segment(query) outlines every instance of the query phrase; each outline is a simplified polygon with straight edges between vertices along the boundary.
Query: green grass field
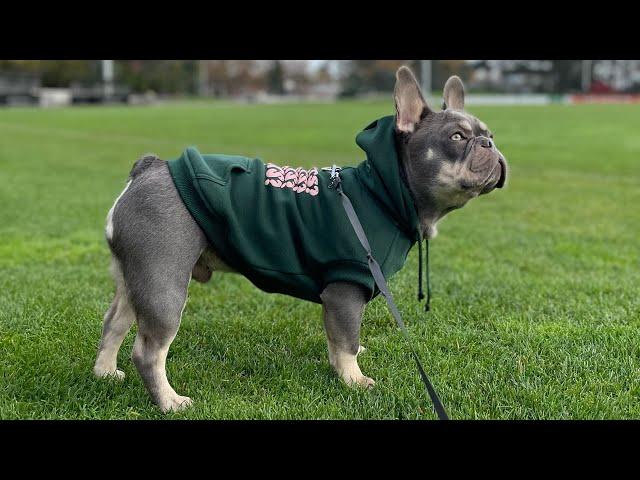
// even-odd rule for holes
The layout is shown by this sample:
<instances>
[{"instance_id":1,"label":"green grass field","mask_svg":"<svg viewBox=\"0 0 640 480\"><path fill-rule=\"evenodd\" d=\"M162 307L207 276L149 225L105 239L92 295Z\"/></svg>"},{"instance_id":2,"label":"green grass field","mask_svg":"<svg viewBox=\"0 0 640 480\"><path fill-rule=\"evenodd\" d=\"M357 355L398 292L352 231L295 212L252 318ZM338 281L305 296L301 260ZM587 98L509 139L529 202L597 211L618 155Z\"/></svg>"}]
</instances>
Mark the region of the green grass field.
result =
<instances>
[{"instance_id":1,"label":"green grass field","mask_svg":"<svg viewBox=\"0 0 640 480\"><path fill-rule=\"evenodd\" d=\"M128 376L123 383L94 379L92 369L104 314L114 291L108 271L109 255L103 232L106 213L123 187L133 162L147 151L168 159L177 157L186 145L197 145L202 152L244 154L283 164L307 166L358 163L363 157L353 140L356 133L373 119L393 112L391 103L340 103L332 105L238 105L194 102L167 106L0 110L0 418L104 419L108 418L283 419L434 419L425 390L382 298L377 298L365 311L361 342L368 350L359 358L363 372L378 381L373 391L352 390L343 385L329 368L319 305L261 292L240 276L221 274L205 285L191 284L189 301L167 362L170 381L179 393L194 398L193 408L164 418L152 404L130 359L133 331L126 337L118 363ZM470 203L441 222L439 237L431 243L433 303L428 315L416 301L417 249L411 252L407 266L389 282L427 369L451 416L458 419L571 419L640 418L640 241L640 109L636 106L555 106L541 107L486 107L469 109L488 124L512 167L508 187Z\"/></svg>"}]
</instances>

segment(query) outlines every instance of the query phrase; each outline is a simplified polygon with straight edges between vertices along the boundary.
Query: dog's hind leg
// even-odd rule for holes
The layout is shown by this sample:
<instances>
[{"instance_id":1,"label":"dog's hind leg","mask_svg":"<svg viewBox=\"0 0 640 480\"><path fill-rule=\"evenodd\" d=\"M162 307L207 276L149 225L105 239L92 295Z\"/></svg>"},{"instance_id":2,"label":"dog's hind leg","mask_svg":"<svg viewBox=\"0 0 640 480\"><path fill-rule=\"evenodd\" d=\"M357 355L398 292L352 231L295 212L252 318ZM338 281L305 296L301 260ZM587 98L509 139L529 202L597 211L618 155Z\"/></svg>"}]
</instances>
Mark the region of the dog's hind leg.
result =
<instances>
[{"instance_id":1,"label":"dog's hind leg","mask_svg":"<svg viewBox=\"0 0 640 480\"><path fill-rule=\"evenodd\" d=\"M177 333L180 324L182 312L186 303L189 278L180 285L170 282L163 284L156 282L147 290L149 294L144 300L138 298L138 330L132 352L132 358L139 373L152 399L163 412L174 411L187 407L191 404L191 399L177 394L168 382L165 365L169 348Z\"/></svg>"},{"instance_id":2,"label":"dog's hind leg","mask_svg":"<svg viewBox=\"0 0 640 480\"><path fill-rule=\"evenodd\" d=\"M130 303L128 294L119 264L116 258L112 257L112 273L116 286L116 292L111 305L105 315L101 341L93 371L96 376L101 377L106 377L111 376L121 380L125 375L123 371L117 369L117 357L119 349L127 333L135 320L135 313Z\"/></svg>"},{"instance_id":3,"label":"dog's hind leg","mask_svg":"<svg viewBox=\"0 0 640 480\"><path fill-rule=\"evenodd\" d=\"M132 179L129 188L121 197L113 214L113 233L110 243L112 251L119 261L129 301L135 313L138 329L132 352L132 359L152 399L163 412L184 408L192 402L188 397L178 395L169 383L165 368L168 351L179 329L182 312L186 303L188 286L196 263L207 245L206 237L183 203L176 189L165 162L151 157L137 163L131 174Z\"/></svg>"}]
</instances>

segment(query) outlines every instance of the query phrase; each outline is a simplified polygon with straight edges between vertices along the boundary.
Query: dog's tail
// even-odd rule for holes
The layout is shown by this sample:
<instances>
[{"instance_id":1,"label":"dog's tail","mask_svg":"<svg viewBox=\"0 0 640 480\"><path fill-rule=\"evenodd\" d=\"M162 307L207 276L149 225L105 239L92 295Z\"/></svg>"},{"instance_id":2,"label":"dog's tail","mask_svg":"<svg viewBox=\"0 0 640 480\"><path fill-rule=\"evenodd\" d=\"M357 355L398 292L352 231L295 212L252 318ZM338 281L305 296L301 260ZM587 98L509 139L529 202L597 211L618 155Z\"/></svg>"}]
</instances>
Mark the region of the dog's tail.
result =
<instances>
[{"instance_id":1,"label":"dog's tail","mask_svg":"<svg viewBox=\"0 0 640 480\"><path fill-rule=\"evenodd\" d=\"M153 154L145 154L138 160L134 164L130 172L129 177L130 180L134 179L138 175L146 170L153 165L162 162L162 161L157 155Z\"/></svg>"},{"instance_id":2,"label":"dog's tail","mask_svg":"<svg viewBox=\"0 0 640 480\"><path fill-rule=\"evenodd\" d=\"M145 154L138 160L134 164L129 174L129 177L126 185L124 189L116 199L113 204L107 215L106 222L105 233L106 239L114 255L115 255L113 240L114 232L113 214L118 203L136 177L156 163L161 163L162 161L154 154Z\"/></svg>"}]
</instances>

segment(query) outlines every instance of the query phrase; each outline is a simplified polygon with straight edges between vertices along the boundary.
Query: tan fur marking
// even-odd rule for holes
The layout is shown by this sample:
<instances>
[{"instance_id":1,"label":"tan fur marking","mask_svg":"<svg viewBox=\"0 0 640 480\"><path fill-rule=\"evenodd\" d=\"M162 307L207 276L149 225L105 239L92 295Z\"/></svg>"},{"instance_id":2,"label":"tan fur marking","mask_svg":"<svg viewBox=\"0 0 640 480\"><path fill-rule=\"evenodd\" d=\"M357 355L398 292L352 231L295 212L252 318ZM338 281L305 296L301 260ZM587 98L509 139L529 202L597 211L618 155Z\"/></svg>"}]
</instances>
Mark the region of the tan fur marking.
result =
<instances>
[{"instance_id":1,"label":"tan fur marking","mask_svg":"<svg viewBox=\"0 0 640 480\"><path fill-rule=\"evenodd\" d=\"M464 120L459 123L459 124L461 128L472 132L473 130L471 125L469 121L465 120Z\"/></svg>"},{"instance_id":2,"label":"tan fur marking","mask_svg":"<svg viewBox=\"0 0 640 480\"><path fill-rule=\"evenodd\" d=\"M358 351L355 355L342 351L339 347L332 342L328 340L329 360L331 365L344 382L350 386L360 386L368 388L375 386L375 381L363 374L357 362L357 356L366 349L360 345Z\"/></svg>"}]
</instances>

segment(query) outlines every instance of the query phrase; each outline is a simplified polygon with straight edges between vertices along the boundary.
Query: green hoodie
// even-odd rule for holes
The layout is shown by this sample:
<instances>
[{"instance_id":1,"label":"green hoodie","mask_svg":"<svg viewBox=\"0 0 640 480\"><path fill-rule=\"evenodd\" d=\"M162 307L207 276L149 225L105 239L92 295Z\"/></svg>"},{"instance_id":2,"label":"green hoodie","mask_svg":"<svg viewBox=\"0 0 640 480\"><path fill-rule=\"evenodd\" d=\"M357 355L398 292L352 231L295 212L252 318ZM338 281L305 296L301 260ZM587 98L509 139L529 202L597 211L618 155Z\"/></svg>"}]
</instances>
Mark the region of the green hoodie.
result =
<instances>
[{"instance_id":1,"label":"green hoodie","mask_svg":"<svg viewBox=\"0 0 640 480\"><path fill-rule=\"evenodd\" d=\"M315 168L308 170L265 164L259 159L226 155L202 155L194 148L187 148L180 158L168 162L169 169L182 200L222 260L264 291L286 294L321 304L320 295L328 283L341 281L357 283L365 287L373 297L379 293L368 267L366 255L346 215L337 192L330 187L329 172ZM350 199L368 237L373 253L387 279L401 269L412 246L419 239L417 215L410 192L401 178L399 160L396 154L393 116L387 116L373 122L357 135L356 142L366 153L367 159L355 167L344 167L340 172L343 190Z\"/></svg>"}]
</instances>

